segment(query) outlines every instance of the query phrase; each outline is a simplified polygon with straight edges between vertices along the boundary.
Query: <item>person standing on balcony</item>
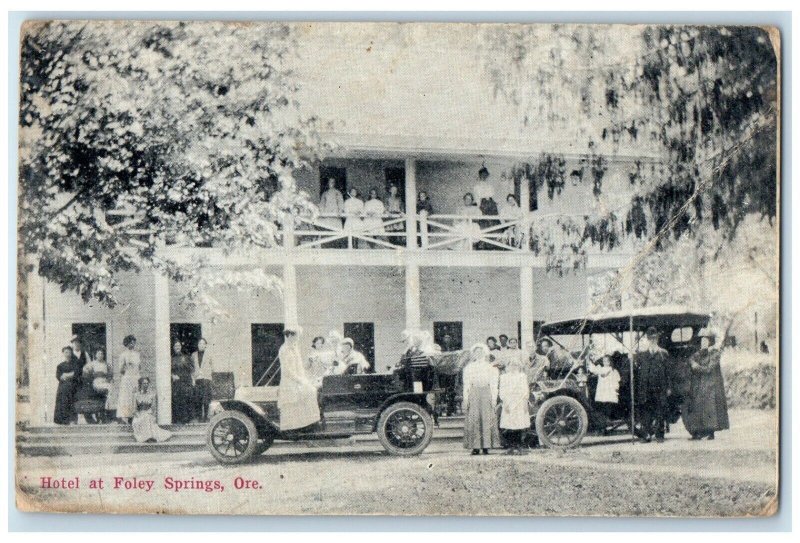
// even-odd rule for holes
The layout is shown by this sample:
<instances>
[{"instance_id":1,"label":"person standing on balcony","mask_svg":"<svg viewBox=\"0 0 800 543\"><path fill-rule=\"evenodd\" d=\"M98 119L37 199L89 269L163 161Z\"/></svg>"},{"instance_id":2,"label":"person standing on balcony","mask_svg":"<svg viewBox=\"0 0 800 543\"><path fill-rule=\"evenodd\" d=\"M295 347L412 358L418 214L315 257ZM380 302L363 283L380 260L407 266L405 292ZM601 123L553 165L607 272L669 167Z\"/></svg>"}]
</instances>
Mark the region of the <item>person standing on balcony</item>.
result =
<instances>
[{"instance_id":1,"label":"person standing on balcony","mask_svg":"<svg viewBox=\"0 0 800 543\"><path fill-rule=\"evenodd\" d=\"M369 197L367 201L364 205L364 214L363 227L367 236L374 237L382 236L385 232L383 225L383 216L385 212L385 207L383 202L379 198L377 189L373 187L369 192ZM376 248L381 247L375 243L368 243L367 245L372 248Z\"/></svg>"},{"instance_id":2,"label":"person standing on balcony","mask_svg":"<svg viewBox=\"0 0 800 543\"><path fill-rule=\"evenodd\" d=\"M386 213L390 216L390 220L396 220L401 218L404 212L404 204L403 200L399 195L399 191L397 185L393 183L388 186L388 196L385 205ZM403 232L405 228L404 221L400 221L394 224L391 224L385 228L387 232ZM388 241L394 245L403 246L404 244L402 237L396 236L389 236Z\"/></svg>"},{"instance_id":3,"label":"person standing on balcony","mask_svg":"<svg viewBox=\"0 0 800 543\"><path fill-rule=\"evenodd\" d=\"M344 212L346 217L344 225L344 229L349 235L362 233L364 224L362 219L364 212L364 202L360 199L358 190L353 186L349 191L349 197L344 203ZM352 248L358 248L359 243L357 238L352 238Z\"/></svg>"},{"instance_id":4,"label":"person standing on balcony","mask_svg":"<svg viewBox=\"0 0 800 543\"><path fill-rule=\"evenodd\" d=\"M426 191L420 191L418 194L418 198L416 204L417 215L426 219L430 217L434 212L432 204ZM422 232L420 228L420 235L418 238L418 245L422 247ZM426 233L430 233L430 226L426 225Z\"/></svg>"},{"instance_id":5,"label":"person standing on balcony","mask_svg":"<svg viewBox=\"0 0 800 543\"><path fill-rule=\"evenodd\" d=\"M494 199L494 189L489 181L490 174L485 164L478 170L478 181L474 187L474 193L476 198L479 202L479 208L482 216L496 216L499 214L497 205ZM481 230L485 230L500 223L496 220L484 220L477 221ZM476 245L476 249L483 250L489 250L497 247L480 240ZM494 236L498 232L490 232L487 236Z\"/></svg>"},{"instance_id":6,"label":"person standing on balcony","mask_svg":"<svg viewBox=\"0 0 800 543\"><path fill-rule=\"evenodd\" d=\"M523 213L514 194L508 194L505 203L500 211L500 216L505 222L510 223L520 221L523 217ZM508 245L515 247L521 247L523 242L523 232L519 224L512 224L503 231L503 242Z\"/></svg>"},{"instance_id":7,"label":"person standing on balcony","mask_svg":"<svg viewBox=\"0 0 800 543\"><path fill-rule=\"evenodd\" d=\"M481 212L479 208L475 203L474 195L468 191L463 197L463 204L459 214L465 218L459 221L458 228L465 239L459 243L459 248L469 251L473 249L480 236L480 227L478 223L474 218L480 216Z\"/></svg>"},{"instance_id":8,"label":"person standing on balcony","mask_svg":"<svg viewBox=\"0 0 800 543\"><path fill-rule=\"evenodd\" d=\"M330 177L327 182L327 188L321 195L319 207L320 214L324 216L319 219L319 223L331 230L336 231L341 230L342 226L341 216L344 212L344 199L342 194L336 187L336 180Z\"/></svg>"}]
</instances>

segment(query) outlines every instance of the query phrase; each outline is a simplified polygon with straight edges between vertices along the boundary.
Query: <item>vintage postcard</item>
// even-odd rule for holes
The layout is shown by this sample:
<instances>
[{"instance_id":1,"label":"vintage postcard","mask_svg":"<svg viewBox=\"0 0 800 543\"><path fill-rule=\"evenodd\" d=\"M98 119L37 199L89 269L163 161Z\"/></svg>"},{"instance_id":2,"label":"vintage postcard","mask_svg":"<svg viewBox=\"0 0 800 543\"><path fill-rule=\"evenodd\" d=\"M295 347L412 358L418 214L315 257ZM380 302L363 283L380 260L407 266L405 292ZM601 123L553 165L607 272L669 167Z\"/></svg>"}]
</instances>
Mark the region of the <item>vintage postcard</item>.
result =
<instances>
[{"instance_id":1,"label":"vintage postcard","mask_svg":"<svg viewBox=\"0 0 800 543\"><path fill-rule=\"evenodd\" d=\"M741 517L773 515L779 508L778 478L780 33L773 28L751 26L93 21L27 21L20 40L18 200L16 502L22 512L303 515L464 515Z\"/></svg>"}]
</instances>

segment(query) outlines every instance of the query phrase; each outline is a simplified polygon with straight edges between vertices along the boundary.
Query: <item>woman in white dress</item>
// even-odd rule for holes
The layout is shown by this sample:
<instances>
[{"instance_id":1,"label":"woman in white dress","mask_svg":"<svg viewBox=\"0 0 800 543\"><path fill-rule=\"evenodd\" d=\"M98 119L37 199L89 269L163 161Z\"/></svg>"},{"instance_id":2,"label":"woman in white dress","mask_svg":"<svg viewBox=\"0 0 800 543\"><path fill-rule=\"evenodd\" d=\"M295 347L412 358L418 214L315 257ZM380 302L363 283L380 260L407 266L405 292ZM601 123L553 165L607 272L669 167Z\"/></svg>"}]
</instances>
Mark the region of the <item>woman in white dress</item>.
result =
<instances>
[{"instance_id":1,"label":"woman in white dress","mask_svg":"<svg viewBox=\"0 0 800 543\"><path fill-rule=\"evenodd\" d=\"M611 357L607 355L602 357L600 366L589 362L588 367L589 372L598 376L598 380L595 395L595 401L599 410L612 418L619 402L619 390L621 379L619 372L613 367Z\"/></svg>"},{"instance_id":2,"label":"woman in white dress","mask_svg":"<svg viewBox=\"0 0 800 543\"><path fill-rule=\"evenodd\" d=\"M482 215L479 207L475 203L473 194L468 192L463 196L463 205L460 212L461 215L467 218L459 222L459 229L462 235L467 237L460 243L458 248L468 251L472 250L480 235L480 227L476 220L470 219L473 217L478 217Z\"/></svg>"},{"instance_id":3,"label":"woman in white dress","mask_svg":"<svg viewBox=\"0 0 800 543\"><path fill-rule=\"evenodd\" d=\"M140 354L135 350L136 344L136 339L134 335L129 335L124 338L123 343L125 350L119 355L118 362L119 370L121 375L119 389L116 411L116 417L126 423L130 422L136 411L135 400L135 395L138 388L138 383L140 376Z\"/></svg>"},{"instance_id":4,"label":"woman in white dress","mask_svg":"<svg viewBox=\"0 0 800 543\"><path fill-rule=\"evenodd\" d=\"M317 394L317 389L307 377L299 348L300 327L287 327L284 331L285 340L278 353L280 364L281 378L278 393L278 407L280 415L280 427L281 431L303 428L314 424L320 420L320 412Z\"/></svg>"},{"instance_id":5,"label":"woman in white dress","mask_svg":"<svg viewBox=\"0 0 800 543\"><path fill-rule=\"evenodd\" d=\"M472 450L472 455L477 455L481 452L488 454L488 448L496 448L500 446L500 440L496 410L499 381L499 370L490 363L488 347L484 344L476 344L471 349L470 361L463 370L463 410L465 414L464 429L464 447Z\"/></svg>"},{"instance_id":6,"label":"woman in white dress","mask_svg":"<svg viewBox=\"0 0 800 543\"><path fill-rule=\"evenodd\" d=\"M156 415L156 397L154 393L150 391L150 380L146 377L141 377L138 381L138 389L134 396L136 405L136 411L133 417L132 426L134 437L136 441L141 443L150 441L161 442L168 440L172 436L171 432L158 426Z\"/></svg>"},{"instance_id":7,"label":"woman in white dress","mask_svg":"<svg viewBox=\"0 0 800 543\"><path fill-rule=\"evenodd\" d=\"M385 208L384 204L379 198L377 189L371 188L369 194L369 198L364 205L363 211L364 215L363 224L363 228L368 235L376 237L384 234L385 230L383 224L383 216L385 212ZM373 243L368 244L372 248L380 247L380 245Z\"/></svg>"},{"instance_id":8,"label":"woman in white dress","mask_svg":"<svg viewBox=\"0 0 800 543\"><path fill-rule=\"evenodd\" d=\"M524 372L523 361L517 357L510 359L499 379L499 397L502 403L502 408L500 420L500 428L505 430L509 446L508 454L523 454L522 446L524 434L529 429L531 424L528 403L530 393L527 376Z\"/></svg>"},{"instance_id":9,"label":"woman in white dress","mask_svg":"<svg viewBox=\"0 0 800 543\"><path fill-rule=\"evenodd\" d=\"M339 231L342 227L342 223L341 216L344 212L344 199L342 194L336 187L336 182L334 178L328 179L327 189L322 194L320 198L319 211L322 216L318 219L319 224L333 231Z\"/></svg>"},{"instance_id":10,"label":"woman in white dress","mask_svg":"<svg viewBox=\"0 0 800 543\"><path fill-rule=\"evenodd\" d=\"M344 203L344 212L346 217L344 225L344 230L349 233L357 233L363 231L363 223L364 203L359 197L358 190L353 186L349 192L349 197ZM358 248L358 240L354 238L352 244L352 248Z\"/></svg>"},{"instance_id":11,"label":"woman in white dress","mask_svg":"<svg viewBox=\"0 0 800 543\"><path fill-rule=\"evenodd\" d=\"M329 374L328 368L332 365L333 357L331 351L327 349L325 340L323 336L318 336L313 339L311 347L311 353L308 358L305 366L309 380L318 388L321 388L323 379L325 375Z\"/></svg>"}]
</instances>

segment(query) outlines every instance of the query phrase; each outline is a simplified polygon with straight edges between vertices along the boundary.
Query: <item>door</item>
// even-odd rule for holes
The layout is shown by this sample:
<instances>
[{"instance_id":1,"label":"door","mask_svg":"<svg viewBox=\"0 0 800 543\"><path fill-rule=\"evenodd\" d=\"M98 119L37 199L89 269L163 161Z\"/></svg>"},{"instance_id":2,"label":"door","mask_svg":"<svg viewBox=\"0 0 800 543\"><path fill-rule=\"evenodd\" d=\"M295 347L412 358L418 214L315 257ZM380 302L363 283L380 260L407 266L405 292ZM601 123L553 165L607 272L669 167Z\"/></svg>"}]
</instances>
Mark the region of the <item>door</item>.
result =
<instances>
[{"instance_id":1,"label":"door","mask_svg":"<svg viewBox=\"0 0 800 543\"><path fill-rule=\"evenodd\" d=\"M183 353L189 355L197 350L197 344L202 335L202 331L201 324L197 323L171 323L170 328L170 356L172 356L172 350L176 341L181 341Z\"/></svg>"},{"instance_id":2,"label":"door","mask_svg":"<svg viewBox=\"0 0 800 543\"><path fill-rule=\"evenodd\" d=\"M375 355L374 332L374 323L368 322L360 323L344 323L343 333L345 337L349 337L353 340L355 349L362 353L370 364L370 369L369 373L375 373Z\"/></svg>"},{"instance_id":3,"label":"door","mask_svg":"<svg viewBox=\"0 0 800 543\"><path fill-rule=\"evenodd\" d=\"M283 342L284 325L280 323L253 323L251 327L252 367L252 380L253 386L277 386L280 382L280 366L278 358L278 351Z\"/></svg>"},{"instance_id":4,"label":"door","mask_svg":"<svg viewBox=\"0 0 800 543\"><path fill-rule=\"evenodd\" d=\"M343 195L347 195L347 183L346 168L329 166L320 166L320 197L328 187L328 180L332 177L335 181L336 187Z\"/></svg>"},{"instance_id":5,"label":"door","mask_svg":"<svg viewBox=\"0 0 800 543\"><path fill-rule=\"evenodd\" d=\"M459 321L442 321L440 322L434 322L433 327L434 342L441 347L442 351L446 352L455 351L463 349L463 322Z\"/></svg>"},{"instance_id":6,"label":"door","mask_svg":"<svg viewBox=\"0 0 800 543\"><path fill-rule=\"evenodd\" d=\"M383 171L385 172L386 190L388 196L388 192L389 186L393 184L398 187L398 195L402 202L405 203L405 167L388 167Z\"/></svg>"},{"instance_id":7,"label":"door","mask_svg":"<svg viewBox=\"0 0 800 543\"><path fill-rule=\"evenodd\" d=\"M107 352L106 335L106 327L105 323L72 323L72 335L77 336L81 339L83 346L84 352L86 352L88 357L94 358L97 349L102 348L106 353L106 360L110 359Z\"/></svg>"}]
</instances>

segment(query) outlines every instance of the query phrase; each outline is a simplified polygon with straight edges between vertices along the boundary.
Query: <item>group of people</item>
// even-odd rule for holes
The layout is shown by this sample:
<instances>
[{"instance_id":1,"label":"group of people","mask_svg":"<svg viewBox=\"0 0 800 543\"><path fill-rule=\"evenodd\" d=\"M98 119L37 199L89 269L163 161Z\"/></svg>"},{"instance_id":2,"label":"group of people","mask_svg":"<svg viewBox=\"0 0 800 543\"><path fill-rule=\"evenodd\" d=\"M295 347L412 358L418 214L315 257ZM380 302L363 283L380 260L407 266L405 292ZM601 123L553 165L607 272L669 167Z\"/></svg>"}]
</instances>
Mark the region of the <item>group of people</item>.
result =
<instances>
[{"instance_id":1,"label":"group of people","mask_svg":"<svg viewBox=\"0 0 800 543\"><path fill-rule=\"evenodd\" d=\"M319 203L320 218L319 223L327 229L355 233L364 233L398 246L405 245L404 237L394 233L405 231L405 223L391 219L401 218L405 210L405 204L396 184L388 185L386 197L382 199L377 188L370 188L367 198L363 199L358 189L352 186L347 192L347 198L336 186L336 179L330 178L327 182L327 188L321 195ZM494 191L487 181L489 171L484 167L479 172L479 181L473 191L465 194L459 214L464 217L456 226L465 238L451 248L470 250L496 250L505 245L521 248L526 238L524 230L516 223L503 228L492 229L485 237L493 238L497 243L489 243L481 240L483 230L520 220L524 215L515 194L508 194L500 206L494 199ZM433 205L427 191L418 191L416 202L416 214L421 217L427 217L434 214ZM376 248L379 244L353 238L352 248ZM422 245L422 232L417 239L417 245ZM431 229L429 224L426 229L429 233ZM475 217L492 217L479 219Z\"/></svg>"},{"instance_id":2,"label":"group of people","mask_svg":"<svg viewBox=\"0 0 800 543\"><path fill-rule=\"evenodd\" d=\"M56 424L65 425L83 423L94 424L114 422L131 425L137 441L163 441L171 438L171 433L157 425L157 401L148 376L142 375L141 360L135 335L127 335L123 341L123 349L114 364L107 360L104 349L98 347L91 358L84 348L82 339L76 335L62 350L62 360L56 367L57 388L53 420ZM190 355L185 354L182 344L177 340L173 346L172 367L172 414L174 422L185 423L195 420L203 422L208 420L213 368L213 361L207 350L207 340L200 338L196 351Z\"/></svg>"}]
</instances>

